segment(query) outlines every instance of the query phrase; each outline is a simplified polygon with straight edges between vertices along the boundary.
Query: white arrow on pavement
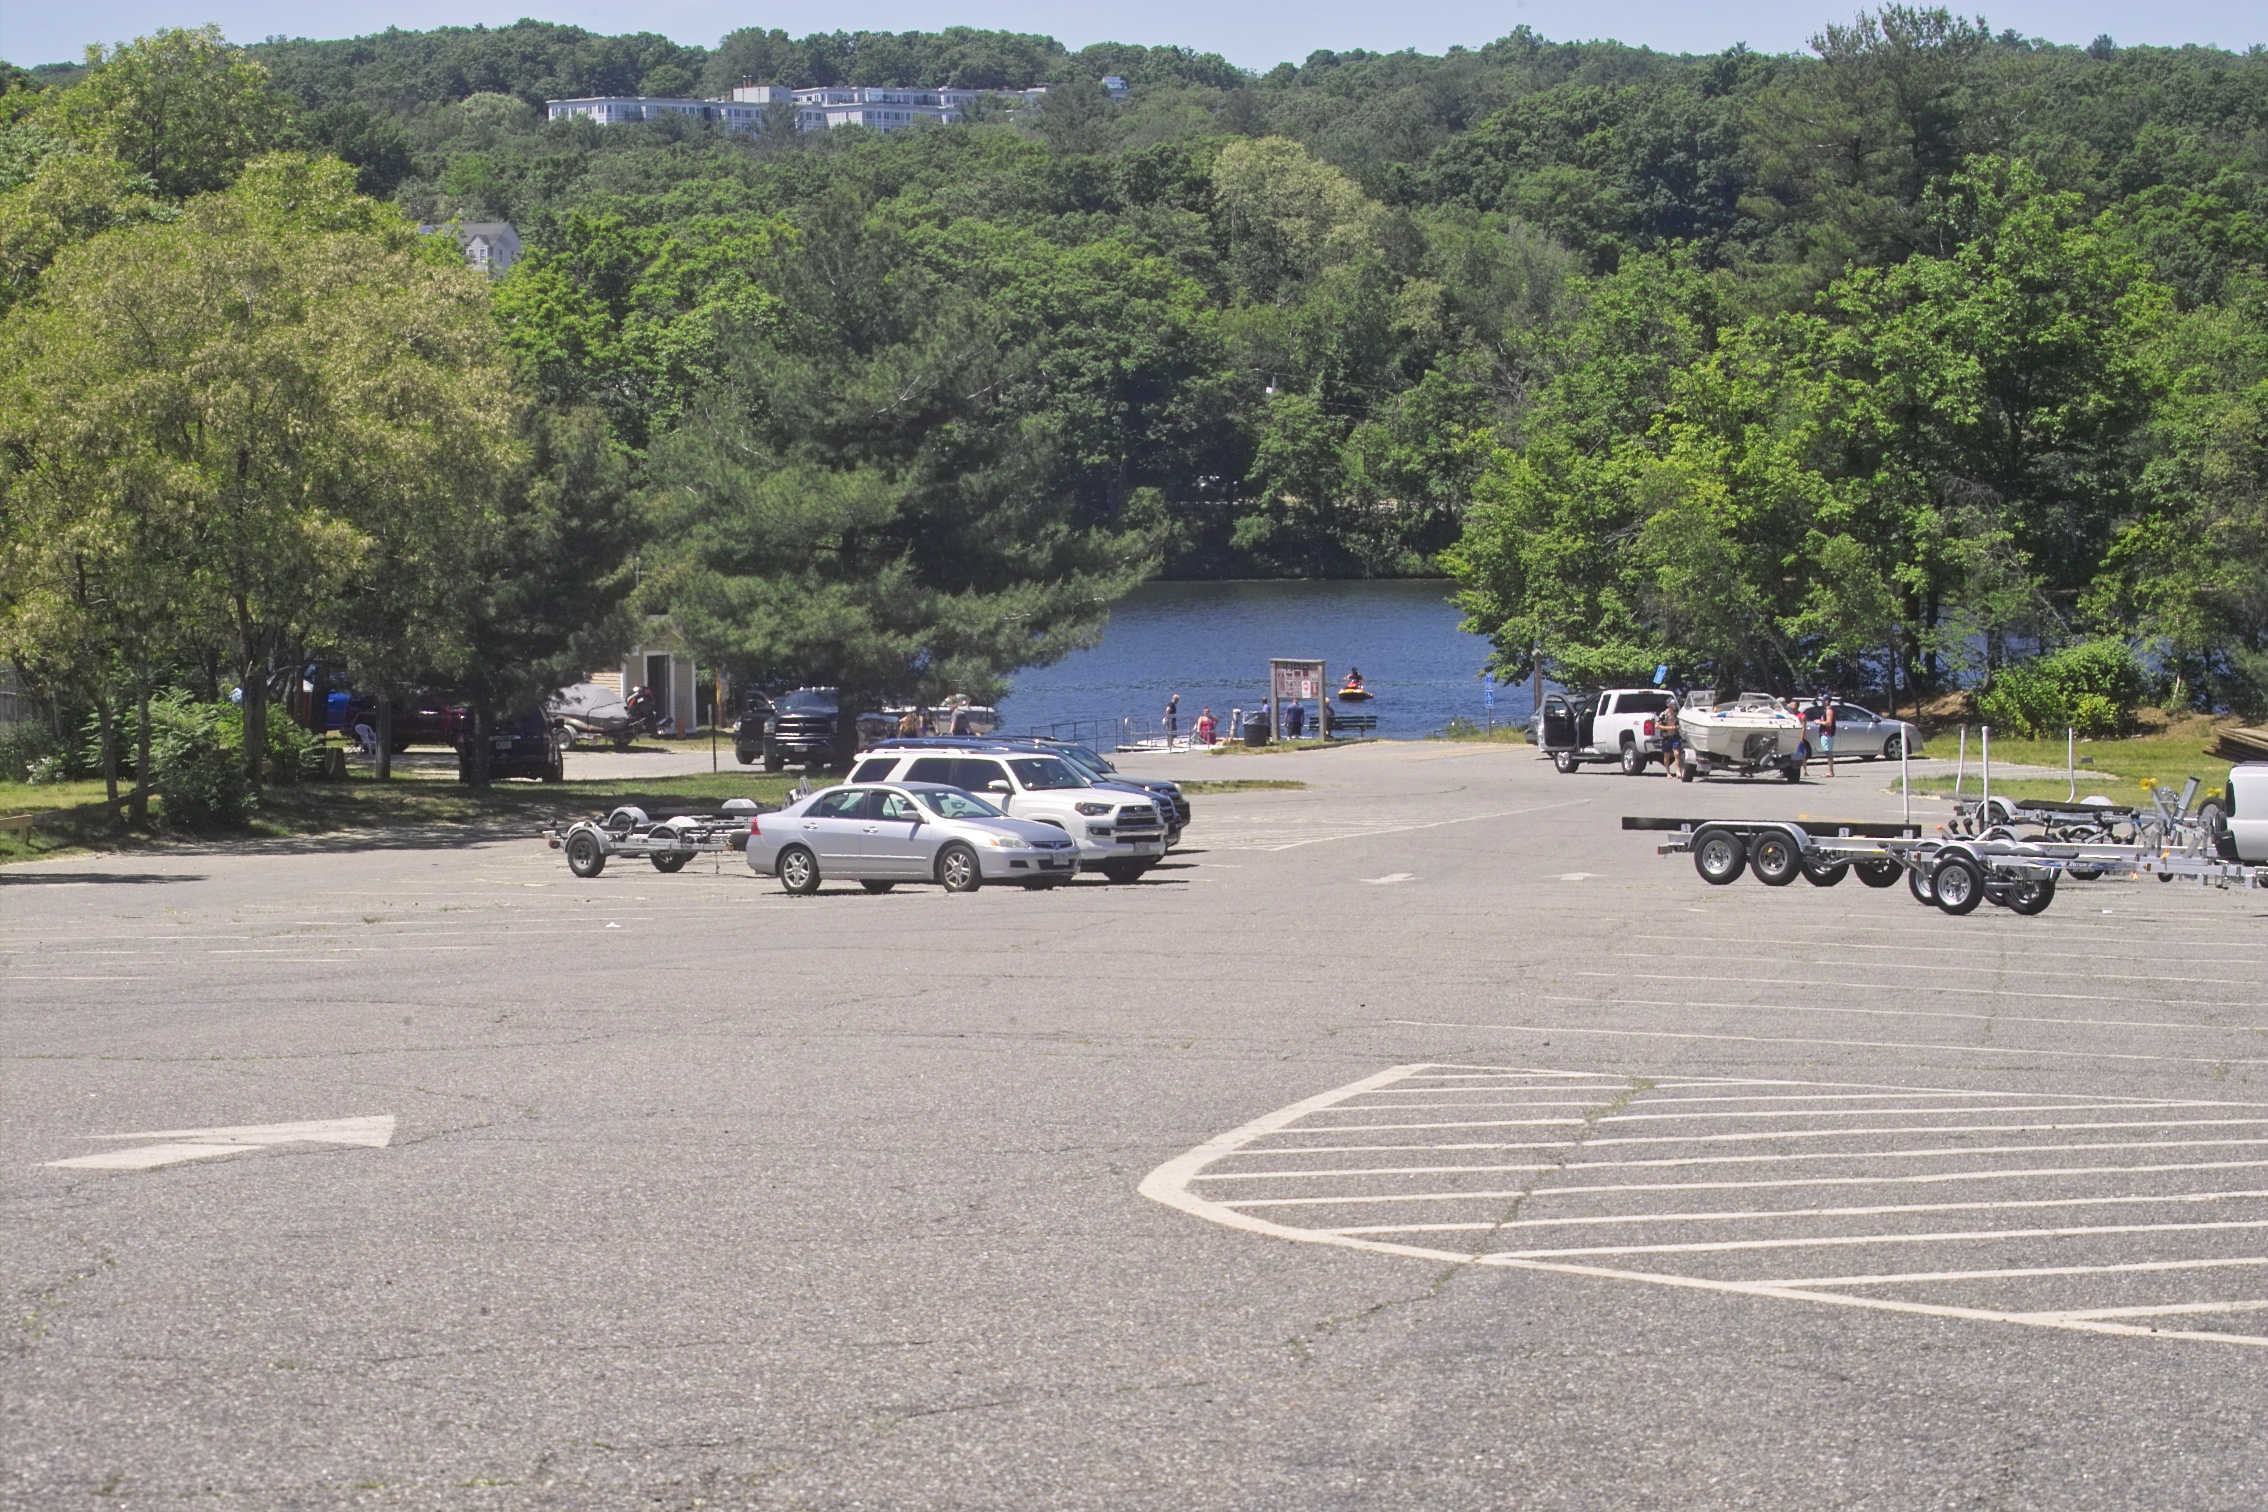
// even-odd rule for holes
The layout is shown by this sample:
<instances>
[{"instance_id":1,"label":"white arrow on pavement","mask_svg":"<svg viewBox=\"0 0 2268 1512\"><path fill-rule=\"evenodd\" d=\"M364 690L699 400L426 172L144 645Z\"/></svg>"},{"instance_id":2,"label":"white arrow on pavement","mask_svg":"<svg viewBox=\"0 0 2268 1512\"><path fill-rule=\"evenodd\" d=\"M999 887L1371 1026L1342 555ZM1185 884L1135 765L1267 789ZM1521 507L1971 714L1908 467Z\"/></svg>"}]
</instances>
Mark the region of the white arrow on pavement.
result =
<instances>
[{"instance_id":1,"label":"white arrow on pavement","mask_svg":"<svg viewBox=\"0 0 2268 1512\"><path fill-rule=\"evenodd\" d=\"M280 1124L187 1129L93 1136L105 1140L146 1140L159 1142L82 1157L48 1162L52 1167L121 1171L145 1170L190 1161L217 1158L283 1144L320 1143L383 1148L390 1143L396 1120L391 1114Z\"/></svg>"}]
</instances>

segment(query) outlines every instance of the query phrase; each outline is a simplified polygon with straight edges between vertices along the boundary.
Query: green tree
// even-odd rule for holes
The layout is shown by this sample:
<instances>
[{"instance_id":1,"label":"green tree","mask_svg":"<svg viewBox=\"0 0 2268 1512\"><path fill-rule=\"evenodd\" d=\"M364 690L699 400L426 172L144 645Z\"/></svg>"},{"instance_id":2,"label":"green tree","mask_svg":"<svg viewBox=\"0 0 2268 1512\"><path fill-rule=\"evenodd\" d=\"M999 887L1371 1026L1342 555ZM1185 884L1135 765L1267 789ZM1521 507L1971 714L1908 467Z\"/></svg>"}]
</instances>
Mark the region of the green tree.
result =
<instances>
[{"instance_id":1,"label":"green tree","mask_svg":"<svg viewBox=\"0 0 2268 1512\"><path fill-rule=\"evenodd\" d=\"M46 494L57 513L99 520L126 507L159 522L141 535L140 554L167 553L181 579L167 591L175 624L224 643L242 682L246 757L257 785L271 671L280 657L332 626L343 584L386 561L376 542L453 536L452 521L480 510L515 464L510 377L488 315L486 283L387 209L355 195L346 165L279 155L253 164L230 191L192 200L179 221L112 231L65 252L14 316L8 380L22 402L10 432L11 490Z\"/></svg>"},{"instance_id":2,"label":"green tree","mask_svg":"<svg viewBox=\"0 0 2268 1512\"><path fill-rule=\"evenodd\" d=\"M290 100L270 86L267 70L227 44L216 25L192 30L174 28L107 50L95 44L87 49L88 75L59 98L53 116L62 133L84 150L110 156L149 179L163 196L182 198L226 187L246 163L282 145L296 115Z\"/></svg>"}]
</instances>

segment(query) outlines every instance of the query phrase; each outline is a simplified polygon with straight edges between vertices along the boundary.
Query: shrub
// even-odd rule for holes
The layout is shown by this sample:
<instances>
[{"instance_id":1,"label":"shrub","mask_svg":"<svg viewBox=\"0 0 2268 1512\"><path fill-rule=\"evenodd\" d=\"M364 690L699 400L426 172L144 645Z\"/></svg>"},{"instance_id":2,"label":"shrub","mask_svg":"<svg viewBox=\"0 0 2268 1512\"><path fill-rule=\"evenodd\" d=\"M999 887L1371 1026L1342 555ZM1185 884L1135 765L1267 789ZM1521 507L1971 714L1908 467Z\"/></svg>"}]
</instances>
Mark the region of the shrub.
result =
<instances>
[{"instance_id":1,"label":"shrub","mask_svg":"<svg viewBox=\"0 0 2268 1512\"><path fill-rule=\"evenodd\" d=\"M0 781L40 784L66 780L73 773L69 746L46 724L37 720L28 720L0 729Z\"/></svg>"},{"instance_id":2,"label":"shrub","mask_svg":"<svg viewBox=\"0 0 2268 1512\"><path fill-rule=\"evenodd\" d=\"M2125 644L2113 641L2093 641L2073 645L2024 664L2001 669L1989 689L1977 695L1978 716L1988 725L2019 737L2046 738L2062 733L2067 727L2091 739L2129 733L2146 686L2143 670Z\"/></svg>"},{"instance_id":3,"label":"shrub","mask_svg":"<svg viewBox=\"0 0 2268 1512\"><path fill-rule=\"evenodd\" d=\"M265 756L276 781L289 783L320 775L323 740L300 724L282 706L272 703L267 706L267 738Z\"/></svg>"},{"instance_id":4,"label":"shrub","mask_svg":"<svg viewBox=\"0 0 2268 1512\"><path fill-rule=\"evenodd\" d=\"M163 795L163 812L168 823L191 828L239 822L251 806L251 794L242 769L240 710L229 703L196 703L185 691L175 690L152 700L151 766L155 785Z\"/></svg>"}]
</instances>

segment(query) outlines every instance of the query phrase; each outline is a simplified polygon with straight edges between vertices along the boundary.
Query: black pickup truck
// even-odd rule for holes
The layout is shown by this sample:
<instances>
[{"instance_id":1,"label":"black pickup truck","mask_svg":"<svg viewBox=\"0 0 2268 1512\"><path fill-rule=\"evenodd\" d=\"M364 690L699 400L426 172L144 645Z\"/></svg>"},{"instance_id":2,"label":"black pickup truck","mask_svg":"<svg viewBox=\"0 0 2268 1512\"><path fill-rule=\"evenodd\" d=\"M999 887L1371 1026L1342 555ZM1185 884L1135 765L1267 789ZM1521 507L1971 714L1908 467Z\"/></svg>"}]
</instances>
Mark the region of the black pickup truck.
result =
<instances>
[{"instance_id":1,"label":"black pickup truck","mask_svg":"<svg viewBox=\"0 0 2268 1512\"><path fill-rule=\"evenodd\" d=\"M831 765L836 756L837 691L833 688L801 688L751 706L734 729L735 757L746 765L761 757L765 771L776 772L791 764L807 767Z\"/></svg>"}]
</instances>

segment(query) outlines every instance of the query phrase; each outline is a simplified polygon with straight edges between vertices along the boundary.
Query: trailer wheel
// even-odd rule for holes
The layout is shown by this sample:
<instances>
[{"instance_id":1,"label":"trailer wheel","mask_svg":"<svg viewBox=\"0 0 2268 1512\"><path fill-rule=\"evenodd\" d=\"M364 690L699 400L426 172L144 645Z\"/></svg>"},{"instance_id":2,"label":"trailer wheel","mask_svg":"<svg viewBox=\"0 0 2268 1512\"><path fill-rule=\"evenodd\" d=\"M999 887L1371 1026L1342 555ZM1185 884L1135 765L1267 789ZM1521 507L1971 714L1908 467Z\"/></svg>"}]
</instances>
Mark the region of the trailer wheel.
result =
<instances>
[{"instance_id":1,"label":"trailer wheel","mask_svg":"<svg viewBox=\"0 0 2268 1512\"><path fill-rule=\"evenodd\" d=\"M649 858L657 871L666 874L673 874L683 869L691 858L689 854L683 853L666 854L662 853L654 853Z\"/></svg>"},{"instance_id":2,"label":"trailer wheel","mask_svg":"<svg viewBox=\"0 0 2268 1512\"><path fill-rule=\"evenodd\" d=\"M1801 869L1805 880L1818 887L1826 888L1835 886L1841 882L1851 869L1851 862L1822 863L1806 857Z\"/></svg>"},{"instance_id":3,"label":"trailer wheel","mask_svg":"<svg viewBox=\"0 0 2268 1512\"><path fill-rule=\"evenodd\" d=\"M1947 914L1958 916L1972 912L1984 900L1986 889L1982 870L1975 862L1960 854L1943 858L1932 875L1931 889L1938 907Z\"/></svg>"},{"instance_id":4,"label":"trailer wheel","mask_svg":"<svg viewBox=\"0 0 2268 1512\"><path fill-rule=\"evenodd\" d=\"M1879 889L1895 886L1903 869L1891 861L1867 861L1857 863L1855 869L1859 879L1866 887Z\"/></svg>"},{"instance_id":5,"label":"trailer wheel","mask_svg":"<svg viewBox=\"0 0 2268 1512\"><path fill-rule=\"evenodd\" d=\"M1758 880L1767 886L1778 887L1791 884L1802 870L1802 855L1792 838L1781 833L1768 833L1757 837L1750 848L1750 866Z\"/></svg>"},{"instance_id":6,"label":"trailer wheel","mask_svg":"<svg viewBox=\"0 0 2268 1512\"><path fill-rule=\"evenodd\" d=\"M1693 852L1696 869L1704 881L1717 886L1728 885L1738 879L1747 866L1746 850L1739 838L1726 830L1704 830L1694 843Z\"/></svg>"},{"instance_id":7,"label":"trailer wheel","mask_svg":"<svg viewBox=\"0 0 2268 1512\"><path fill-rule=\"evenodd\" d=\"M603 871L607 859L605 851L597 836L587 831L580 831L570 836L566 844L566 857L571 871L576 877L587 879L595 877Z\"/></svg>"},{"instance_id":8,"label":"trailer wheel","mask_svg":"<svg viewBox=\"0 0 2268 1512\"><path fill-rule=\"evenodd\" d=\"M2006 906L2019 915L2033 916L2042 912L2052 903L2056 889L2056 879L2052 874L2042 879L2021 885L2009 894Z\"/></svg>"},{"instance_id":9,"label":"trailer wheel","mask_svg":"<svg viewBox=\"0 0 2268 1512\"><path fill-rule=\"evenodd\" d=\"M1910 892L1916 901L1926 906L1934 905L1936 901L1930 873L1917 865L1906 872Z\"/></svg>"},{"instance_id":10,"label":"trailer wheel","mask_svg":"<svg viewBox=\"0 0 2268 1512\"><path fill-rule=\"evenodd\" d=\"M1694 766L1689 763L1681 766L1680 780L1687 783L1693 782L1697 774Z\"/></svg>"}]
</instances>

